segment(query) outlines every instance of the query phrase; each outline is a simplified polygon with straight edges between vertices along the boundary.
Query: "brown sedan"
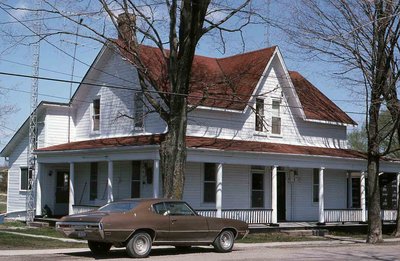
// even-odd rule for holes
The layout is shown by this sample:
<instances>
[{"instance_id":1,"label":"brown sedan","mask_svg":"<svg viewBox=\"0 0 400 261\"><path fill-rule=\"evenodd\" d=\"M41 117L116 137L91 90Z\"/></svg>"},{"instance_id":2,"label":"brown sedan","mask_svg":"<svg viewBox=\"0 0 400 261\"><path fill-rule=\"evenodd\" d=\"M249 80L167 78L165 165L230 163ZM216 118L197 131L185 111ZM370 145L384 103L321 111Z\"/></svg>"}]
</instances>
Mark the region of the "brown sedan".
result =
<instances>
[{"instance_id":1,"label":"brown sedan","mask_svg":"<svg viewBox=\"0 0 400 261\"><path fill-rule=\"evenodd\" d=\"M203 217L198 215L186 202L162 199L130 199L107 204L96 211L66 216L61 219L56 225L57 230L67 237L88 240L88 245L93 254L106 254L112 246L119 247L125 247L129 257L145 257L149 255L152 245L172 245L178 248L188 248L193 245L213 245L217 252L231 252L236 238L240 239L246 236L248 232L248 226L245 222L229 219Z\"/></svg>"}]
</instances>

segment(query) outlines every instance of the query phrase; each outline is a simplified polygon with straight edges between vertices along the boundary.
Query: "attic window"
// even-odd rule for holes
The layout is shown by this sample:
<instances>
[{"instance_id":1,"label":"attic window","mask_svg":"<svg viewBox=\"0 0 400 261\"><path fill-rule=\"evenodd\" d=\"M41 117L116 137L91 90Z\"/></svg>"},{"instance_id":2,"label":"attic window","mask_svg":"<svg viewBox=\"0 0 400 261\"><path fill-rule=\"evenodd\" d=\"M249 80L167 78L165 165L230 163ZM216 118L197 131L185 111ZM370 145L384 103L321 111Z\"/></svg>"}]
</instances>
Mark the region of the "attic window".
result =
<instances>
[{"instance_id":1,"label":"attic window","mask_svg":"<svg viewBox=\"0 0 400 261\"><path fill-rule=\"evenodd\" d=\"M100 98L96 98L98 99L94 99L92 105L92 130L95 131L99 131L100 127Z\"/></svg>"},{"instance_id":2,"label":"attic window","mask_svg":"<svg viewBox=\"0 0 400 261\"><path fill-rule=\"evenodd\" d=\"M263 131L264 129L264 123L263 125L264 119L264 100L262 99L257 98L256 101L256 106L255 111L256 109L255 124L255 130L258 131Z\"/></svg>"},{"instance_id":3,"label":"attic window","mask_svg":"<svg viewBox=\"0 0 400 261\"><path fill-rule=\"evenodd\" d=\"M279 100L275 100L273 101L272 102L272 125L271 123L272 128L271 133L281 135L281 126L280 107L280 102Z\"/></svg>"},{"instance_id":4,"label":"attic window","mask_svg":"<svg viewBox=\"0 0 400 261\"><path fill-rule=\"evenodd\" d=\"M134 93L134 125L135 129L141 129L143 128L144 120L143 121L144 115L144 109L143 96L143 92L139 91Z\"/></svg>"}]
</instances>

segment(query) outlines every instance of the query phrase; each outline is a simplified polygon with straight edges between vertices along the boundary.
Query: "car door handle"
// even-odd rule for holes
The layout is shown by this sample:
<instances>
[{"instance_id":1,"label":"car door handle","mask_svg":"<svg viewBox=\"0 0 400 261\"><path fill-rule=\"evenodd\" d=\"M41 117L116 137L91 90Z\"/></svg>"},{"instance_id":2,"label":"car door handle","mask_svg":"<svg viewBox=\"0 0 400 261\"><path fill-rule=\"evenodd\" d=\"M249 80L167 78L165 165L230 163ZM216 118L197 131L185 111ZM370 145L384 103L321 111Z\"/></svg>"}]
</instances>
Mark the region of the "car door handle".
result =
<instances>
[{"instance_id":1,"label":"car door handle","mask_svg":"<svg viewBox=\"0 0 400 261\"><path fill-rule=\"evenodd\" d=\"M178 220L176 219L171 219L171 222L176 222Z\"/></svg>"}]
</instances>

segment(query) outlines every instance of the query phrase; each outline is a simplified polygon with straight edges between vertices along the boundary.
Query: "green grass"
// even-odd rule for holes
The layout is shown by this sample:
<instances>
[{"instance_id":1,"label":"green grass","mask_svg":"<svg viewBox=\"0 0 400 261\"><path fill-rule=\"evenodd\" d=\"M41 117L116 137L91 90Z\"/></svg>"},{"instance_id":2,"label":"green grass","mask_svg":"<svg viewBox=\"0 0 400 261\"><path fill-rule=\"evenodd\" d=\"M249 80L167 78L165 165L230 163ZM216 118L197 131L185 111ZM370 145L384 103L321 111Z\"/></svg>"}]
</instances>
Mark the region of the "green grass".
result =
<instances>
[{"instance_id":1,"label":"green grass","mask_svg":"<svg viewBox=\"0 0 400 261\"><path fill-rule=\"evenodd\" d=\"M367 238L367 234L366 233L356 232L352 232L336 231L332 231L328 233L330 234L328 235L343 237L348 237L356 239L365 239ZM383 236L383 239L387 239L394 238L391 234L386 234L384 232Z\"/></svg>"},{"instance_id":2,"label":"green grass","mask_svg":"<svg viewBox=\"0 0 400 261\"><path fill-rule=\"evenodd\" d=\"M16 221L7 221L2 224L0 224L0 229L4 229L12 227L17 227L22 228L26 227L26 224L24 222Z\"/></svg>"},{"instance_id":3,"label":"green grass","mask_svg":"<svg viewBox=\"0 0 400 261\"><path fill-rule=\"evenodd\" d=\"M7 205L4 203L0 203L0 215L2 213L6 213Z\"/></svg>"},{"instance_id":4,"label":"green grass","mask_svg":"<svg viewBox=\"0 0 400 261\"><path fill-rule=\"evenodd\" d=\"M28 234L37 235L49 236L52 237L63 238L63 236L53 228L52 227L48 227L34 228L28 227L22 222L15 221L13 222L5 222L4 224L0 225L0 231L2 230L7 231L11 231ZM19 228L17 229L14 228Z\"/></svg>"},{"instance_id":5,"label":"green grass","mask_svg":"<svg viewBox=\"0 0 400 261\"><path fill-rule=\"evenodd\" d=\"M236 241L239 243L259 243L280 242L289 242L308 241L314 241L323 240L325 239L321 237L309 236L293 236L281 233L262 233L258 234L249 234L246 238Z\"/></svg>"},{"instance_id":6,"label":"green grass","mask_svg":"<svg viewBox=\"0 0 400 261\"><path fill-rule=\"evenodd\" d=\"M87 247L87 245L82 243L72 243L64 242L56 240L48 239L36 238L24 236L10 234L2 233L0 230L0 250L24 249L38 249L61 248L74 248Z\"/></svg>"}]
</instances>

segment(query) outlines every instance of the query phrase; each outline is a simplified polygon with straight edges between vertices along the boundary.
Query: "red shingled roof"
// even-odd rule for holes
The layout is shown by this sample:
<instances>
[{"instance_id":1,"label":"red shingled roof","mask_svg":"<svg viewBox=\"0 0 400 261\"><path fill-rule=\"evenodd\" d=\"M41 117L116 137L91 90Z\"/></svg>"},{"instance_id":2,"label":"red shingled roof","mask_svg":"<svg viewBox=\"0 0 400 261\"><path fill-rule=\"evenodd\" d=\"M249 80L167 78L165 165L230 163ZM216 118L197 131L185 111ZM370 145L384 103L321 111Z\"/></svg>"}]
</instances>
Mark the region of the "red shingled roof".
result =
<instances>
[{"instance_id":1,"label":"red shingled roof","mask_svg":"<svg viewBox=\"0 0 400 261\"><path fill-rule=\"evenodd\" d=\"M187 147L192 148L215 149L227 151L259 152L270 153L279 153L284 154L305 155L339 157L346 158L364 159L367 157L364 153L353 150L345 149L322 148L320 147L302 146L283 144L262 142L234 140L188 136L186 137ZM74 142L37 149L38 152L48 152L82 150L112 148L117 148L129 146L159 145L165 136L162 135L150 135L146 136L137 136L99 139Z\"/></svg>"},{"instance_id":2,"label":"red shingled roof","mask_svg":"<svg viewBox=\"0 0 400 261\"><path fill-rule=\"evenodd\" d=\"M214 58L197 55L194 57L188 103L196 106L199 103L204 106L237 110L244 110L266 66L270 60L276 48L272 47L236 55L224 58ZM299 73L292 71L290 75L307 119L335 122L339 122L349 124L356 124L353 120ZM168 80L167 67L161 51L157 48L144 45L139 45L141 60L151 77L158 84L157 88L167 92L170 91ZM122 51L126 53L122 40L115 40L115 43L119 46ZM206 99L202 100L203 97L207 97Z\"/></svg>"},{"instance_id":3,"label":"red shingled roof","mask_svg":"<svg viewBox=\"0 0 400 261\"><path fill-rule=\"evenodd\" d=\"M294 71L290 71L289 74L291 78L302 106L307 119L319 120L326 121L334 122L338 122L355 125L357 124L344 112L335 104L321 92L312 84L299 73Z\"/></svg>"}]
</instances>

